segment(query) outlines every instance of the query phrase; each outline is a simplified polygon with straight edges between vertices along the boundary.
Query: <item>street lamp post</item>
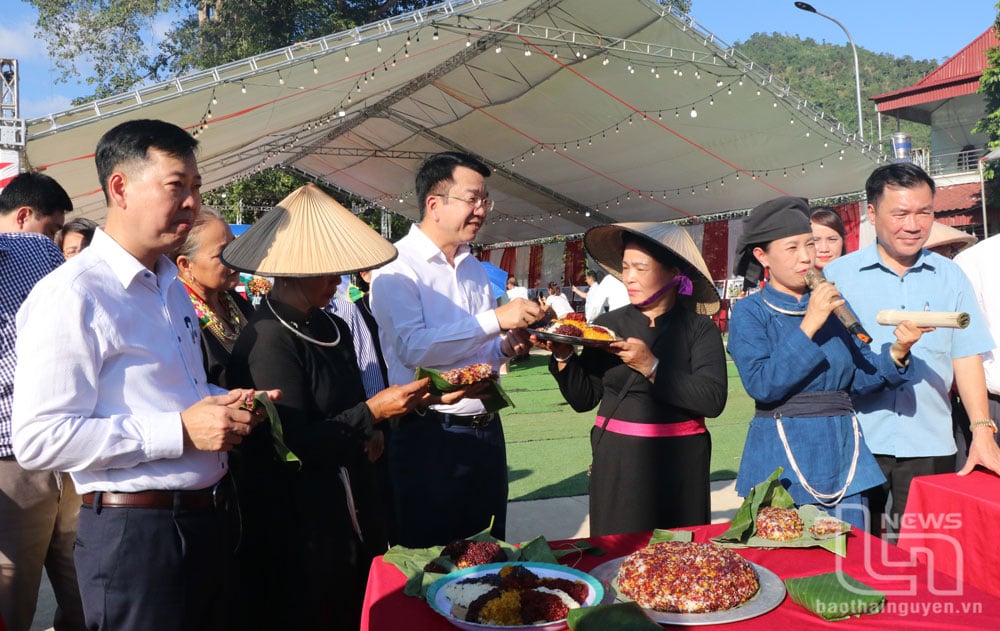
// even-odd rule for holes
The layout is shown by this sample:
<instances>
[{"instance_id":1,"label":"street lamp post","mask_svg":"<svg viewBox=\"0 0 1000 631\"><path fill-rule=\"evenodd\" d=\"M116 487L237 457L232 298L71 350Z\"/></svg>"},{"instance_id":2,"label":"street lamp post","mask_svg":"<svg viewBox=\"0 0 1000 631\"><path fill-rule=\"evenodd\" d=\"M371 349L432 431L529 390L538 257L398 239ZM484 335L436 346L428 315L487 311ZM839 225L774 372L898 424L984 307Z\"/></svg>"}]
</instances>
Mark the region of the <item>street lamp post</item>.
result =
<instances>
[{"instance_id":1,"label":"street lamp post","mask_svg":"<svg viewBox=\"0 0 1000 631\"><path fill-rule=\"evenodd\" d=\"M864 140L860 83L860 78L858 56L855 44L851 35L844 25L836 19L815 9L813 6L805 2L798 1L793 3L796 8L804 11L813 13L828 19L838 25L843 31L847 37L851 46L853 53L856 84L856 93L859 135L860 139Z\"/></svg>"}]
</instances>

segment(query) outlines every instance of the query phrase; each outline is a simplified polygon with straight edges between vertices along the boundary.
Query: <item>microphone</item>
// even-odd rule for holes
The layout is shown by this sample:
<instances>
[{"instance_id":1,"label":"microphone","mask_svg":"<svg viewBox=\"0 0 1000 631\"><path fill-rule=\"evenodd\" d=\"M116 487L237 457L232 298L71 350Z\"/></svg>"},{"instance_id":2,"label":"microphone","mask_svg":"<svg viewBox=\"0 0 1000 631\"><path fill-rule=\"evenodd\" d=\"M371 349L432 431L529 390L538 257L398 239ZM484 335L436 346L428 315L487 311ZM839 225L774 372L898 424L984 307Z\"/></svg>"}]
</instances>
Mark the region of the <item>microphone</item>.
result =
<instances>
[{"instance_id":1,"label":"microphone","mask_svg":"<svg viewBox=\"0 0 1000 631\"><path fill-rule=\"evenodd\" d=\"M835 308L833 312L841 323L845 326L849 332L865 343L872 343L872 338L866 331L845 303ZM819 270L810 268L805 274L805 281L808 287L812 290L824 283L829 282Z\"/></svg>"}]
</instances>

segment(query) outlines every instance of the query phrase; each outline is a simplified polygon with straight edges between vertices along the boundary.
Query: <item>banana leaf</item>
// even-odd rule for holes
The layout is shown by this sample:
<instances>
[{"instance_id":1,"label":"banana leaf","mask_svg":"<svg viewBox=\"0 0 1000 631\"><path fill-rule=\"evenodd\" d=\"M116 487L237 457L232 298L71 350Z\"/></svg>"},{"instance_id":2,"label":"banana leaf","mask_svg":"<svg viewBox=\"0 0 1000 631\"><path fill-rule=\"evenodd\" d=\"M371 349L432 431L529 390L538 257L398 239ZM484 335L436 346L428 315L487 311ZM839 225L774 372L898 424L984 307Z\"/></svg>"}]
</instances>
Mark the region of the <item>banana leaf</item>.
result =
<instances>
[{"instance_id":1,"label":"banana leaf","mask_svg":"<svg viewBox=\"0 0 1000 631\"><path fill-rule=\"evenodd\" d=\"M279 415L273 403L265 392L258 392L255 397L255 400L258 405L263 405L268 416L273 446L280 460L284 462L297 463L297 467L301 467L301 461L287 446L284 441L283 434L283 426Z\"/></svg>"},{"instance_id":2,"label":"banana leaf","mask_svg":"<svg viewBox=\"0 0 1000 631\"><path fill-rule=\"evenodd\" d=\"M672 531L672 530L655 529L652 534L648 545L652 545L656 543L673 541L680 542L691 542L693 539L693 532L685 530Z\"/></svg>"},{"instance_id":3,"label":"banana leaf","mask_svg":"<svg viewBox=\"0 0 1000 631\"><path fill-rule=\"evenodd\" d=\"M487 412L496 412L506 407L514 407L514 403L496 380L490 380L490 383L481 395L483 404ZM430 393L440 395L464 387L459 385L452 384L442 377L440 371L433 369L420 367L415 370L415 379L430 378Z\"/></svg>"},{"instance_id":4,"label":"banana leaf","mask_svg":"<svg viewBox=\"0 0 1000 631\"><path fill-rule=\"evenodd\" d=\"M717 544L728 547L786 548L809 547L822 547L842 557L846 556L846 534L850 529L850 525L841 521L841 534L830 537L817 537L811 534L810 528L818 518L832 518L813 504L796 508L792 497L779 481L784 468L778 467L768 478L754 487L747 496L731 522L729 529L711 540ZM795 509L803 522L803 534L798 538L786 541L776 541L756 536L756 521L759 510L766 506Z\"/></svg>"},{"instance_id":5,"label":"banana leaf","mask_svg":"<svg viewBox=\"0 0 1000 631\"><path fill-rule=\"evenodd\" d=\"M444 546L436 546L425 548L408 548L396 545L390 548L382 558L396 567L408 578L403 592L409 596L424 598L428 589L433 582L457 568L450 558L441 555ZM499 540L489 534L491 528L487 529L466 539L476 541L492 541L498 544L505 553L508 561L529 561L555 564L559 563L543 537L537 537L518 546ZM442 573L423 570L432 561L446 571Z\"/></svg>"},{"instance_id":6,"label":"banana leaf","mask_svg":"<svg viewBox=\"0 0 1000 631\"><path fill-rule=\"evenodd\" d=\"M831 572L808 577L785 579L786 588L792 600L812 613L829 621L843 620L850 617L881 612L884 607L886 598L884 594L842 572Z\"/></svg>"},{"instance_id":7,"label":"banana leaf","mask_svg":"<svg viewBox=\"0 0 1000 631\"><path fill-rule=\"evenodd\" d=\"M610 630L619 631L662 631L662 627L650 619L638 604L631 602L625 603L604 604L591 607L585 607L569 610L567 621L569 628L575 631L606 631Z\"/></svg>"}]
</instances>

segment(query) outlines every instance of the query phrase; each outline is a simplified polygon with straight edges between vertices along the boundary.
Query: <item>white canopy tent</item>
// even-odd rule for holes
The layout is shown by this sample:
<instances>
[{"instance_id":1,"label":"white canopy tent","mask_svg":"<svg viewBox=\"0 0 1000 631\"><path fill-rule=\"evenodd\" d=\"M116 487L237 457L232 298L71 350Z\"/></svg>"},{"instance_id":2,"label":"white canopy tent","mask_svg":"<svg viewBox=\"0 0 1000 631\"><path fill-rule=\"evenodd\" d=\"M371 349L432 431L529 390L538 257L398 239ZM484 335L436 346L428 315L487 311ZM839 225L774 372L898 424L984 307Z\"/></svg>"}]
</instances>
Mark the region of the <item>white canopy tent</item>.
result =
<instances>
[{"instance_id":1,"label":"white canopy tent","mask_svg":"<svg viewBox=\"0 0 1000 631\"><path fill-rule=\"evenodd\" d=\"M414 173L423 157L442 150L463 150L481 156L496 169L488 184L497 206L478 238L485 245L578 234L590 226L613 221L686 220L744 209L782 193L817 198L854 193L885 156L681 12L650 0L454 0L431 8L274 51L27 122L26 167L45 170L68 189L80 214L101 221L105 212L92 157L98 138L112 126L132 118L163 118L189 129L201 140L199 160L207 190L268 167L284 166L329 184L369 204L416 219L420 211L412 191Z\"/></svg>"}]
</instances>

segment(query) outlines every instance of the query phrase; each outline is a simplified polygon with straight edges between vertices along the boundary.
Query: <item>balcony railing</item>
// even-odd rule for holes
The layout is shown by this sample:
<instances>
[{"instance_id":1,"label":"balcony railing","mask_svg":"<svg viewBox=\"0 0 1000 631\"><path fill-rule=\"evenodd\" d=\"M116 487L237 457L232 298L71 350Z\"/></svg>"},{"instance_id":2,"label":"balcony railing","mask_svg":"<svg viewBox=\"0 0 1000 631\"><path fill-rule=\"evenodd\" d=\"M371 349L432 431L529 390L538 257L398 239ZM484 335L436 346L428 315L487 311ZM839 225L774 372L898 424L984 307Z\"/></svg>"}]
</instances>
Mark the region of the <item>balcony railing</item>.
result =
<instances>
[{"instance_id":1,"label":"balcony railing","mask_svg":"<svg viewBox=\"0 0 1000 631\"><path fill-rule=\"evenodd\" d=\"M978 162L988 151L984 148L978 148L950 153L936 154L931 154L927 148L915 148L912 153L912 161L933 176L946 175L954 175L964 173L974 172L978 170Z\"/></svg>"}]
</instances>

